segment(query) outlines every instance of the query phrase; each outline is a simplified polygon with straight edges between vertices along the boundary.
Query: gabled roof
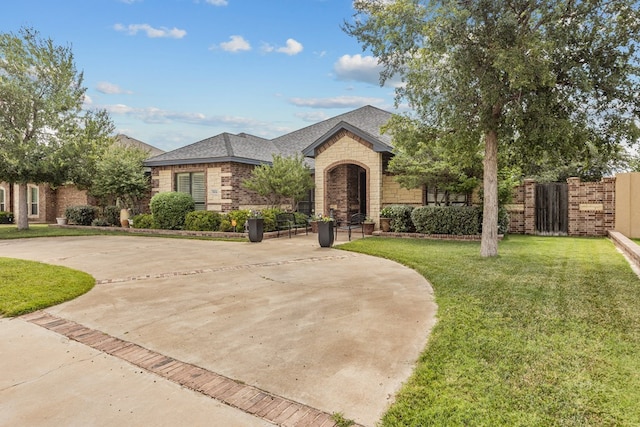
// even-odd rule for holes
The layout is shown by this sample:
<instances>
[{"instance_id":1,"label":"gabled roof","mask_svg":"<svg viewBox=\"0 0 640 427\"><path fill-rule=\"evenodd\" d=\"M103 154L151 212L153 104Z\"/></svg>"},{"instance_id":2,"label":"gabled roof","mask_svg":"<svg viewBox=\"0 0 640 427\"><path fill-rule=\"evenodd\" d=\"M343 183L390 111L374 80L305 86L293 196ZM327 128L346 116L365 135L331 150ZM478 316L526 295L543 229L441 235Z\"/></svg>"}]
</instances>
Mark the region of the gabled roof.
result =
<instances>
[{"instance_id":1,"label":"gabled roof","mask_svg":"<svg viewBox=\"0 0 640 427\"><path fill-rule=\"evenodd\" d=\"M391 113L372 106L365 106L334 117L270 140L243 133L237 134L223 133L149 159L145 162L145 166L160 166L224 162L230 161L249 164L256 164L271 163L273 155L290 156L302 154L313 158L315 148L323 143L340 129L346 129L371 143L376 151L392 151L391 135L381 134L380 129L392 117ZM306 159L307 164L313 168L313 159Z\"/></svg>"},{"instance_id":2,"label":"gabled roof","mask_svg":"<svg viewBox=\"0 0 640 427\"><path fill-rule=\"evenodd\" d=\"M372 138L382 144L388 146L390 152L392 145L390 134L381 135L380 128L390 120L392 113L368 105L357 109L334 117L274 139L273 143L286 154L302 153L307 148L312 145L332 131L339 123L345 123L368 134Z\"/></svg>"},{"instance_id":3,"label":"gabled roof","mask_svg":"<svg viewBox=\"0 0 640 427\"><path fill-rule=\"evenodd\" d=\"M392 152L392 146L384 142L382 142L380 138L352 125L349 123L344 121L339 123L307 147L302 152L305 157L315 157L315 149L319 147L329 140L333 135L342 130L346 130L372 144L373 151L380 152Z\"/></svg>"},{"instance_id":4,"label":"gabled roof","mask_svg":"<svg viewBox=\"0 0 640 427\"><path fill-rule=\"evenodd\" d=\"M147 152L150 158L164 153L164 151L158 148L131 137L124 134L116 134L116 142L121 145L127 147L133 147L141 149Z\"/></svg>"},{"instance_id":5,"label":"gabled roof","mask_svg":"<svg viewBox=\"0 0 640 427\"><path fill-rule=\"evenodd\" d=\"M211 163L232 161L240 163L259 164L272 161L272 153L277 152L274 146L269 140L243 133L238 134L223 133L149 159L145 162L145 166L162 166L184 164Z\"/></svg>"}]
</instances>

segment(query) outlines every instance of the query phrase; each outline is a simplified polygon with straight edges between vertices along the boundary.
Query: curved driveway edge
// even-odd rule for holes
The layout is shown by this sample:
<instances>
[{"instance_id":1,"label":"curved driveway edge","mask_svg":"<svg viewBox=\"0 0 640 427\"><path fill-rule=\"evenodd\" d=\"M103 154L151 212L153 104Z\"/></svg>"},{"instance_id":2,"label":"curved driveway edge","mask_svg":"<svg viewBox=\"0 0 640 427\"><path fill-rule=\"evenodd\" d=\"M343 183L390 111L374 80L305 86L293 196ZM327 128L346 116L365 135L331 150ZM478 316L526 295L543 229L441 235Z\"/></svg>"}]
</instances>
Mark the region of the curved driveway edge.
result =
<instances>
[{"instance_id":1,"label":"curved driveway edge","mask_svg":"<svg viewBox=\"0 0 640 427\"><path fill-rule=\"evenodd\" d=\"M268 240L258 244L120 236L44 238L0 242L0 256L29 259L76 268L92 274L99 282L93 290L77 299L46 310L51 315L77 323L150 350L327 413L339 412L363 425L374 425L387 408L398 389L410 374L434 323L436 309L430 284L416 272L390 261L354 253L320 248L314 235ZM15 387L29 387L29 381L18 385L0 385L0 399L4 401L5 390ZM2 321L2 328L10 327L15 321Z\"/></svg>"}]
</instances>

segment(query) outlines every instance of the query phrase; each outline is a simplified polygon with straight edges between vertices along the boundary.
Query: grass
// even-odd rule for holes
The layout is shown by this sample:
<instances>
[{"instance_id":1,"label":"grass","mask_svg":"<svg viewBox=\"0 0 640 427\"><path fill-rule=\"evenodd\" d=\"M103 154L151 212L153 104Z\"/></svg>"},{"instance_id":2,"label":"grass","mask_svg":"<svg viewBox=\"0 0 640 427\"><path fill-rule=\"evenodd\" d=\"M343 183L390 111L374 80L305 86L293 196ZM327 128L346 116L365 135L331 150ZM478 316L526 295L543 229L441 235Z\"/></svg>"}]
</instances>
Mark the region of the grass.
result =
<instances>
[{"instance_id":1,"label":"grass","mask_svg":"<svg viewBox=\"0 0 640 427\"><path fill-rule=\"evenodd\" d=\"M603 239L511 236L500 243L500 256L489 259L479 257L479 243L369 238L345 244L341 248L393 259L418 271L433 284L438 306L438 321L411 377L396 397L396 401L381 421L383 426L640 426L640 281L610 241Z\"/></svg>"},{"instance_id":2,"label":"grass","mask_svg":"<svg viewBox=\"0 0 640 427\"><path fill-rule=\"evenodd\" d=\"M16 316L31 312L67 301L87 292L94 286L95 280L92 276L86 273L64 267L54 266L36 262L5 258L0 258L0 316Z\"/></svg>"},{"instance_id":3,"label":"grass","mask_svg":"<svg viewBox=\"0 0 640 427\"><path fill-rule=\"evenodd\" d=\"M122 235L129 235L129 233L116 231L72 228L66 228L50 227L45 224L30 224L28 230L23 230L19 231L15 225L0 225L0 239L16 239L25 238L48 237L73 236L113 235L115 234Z\"/></svg>"},{"instance_id":4,"label":"grass","mask_svg":"<svg viewBox=\"0 0 640 427\"><path fill-rule=\"evenodd\" d=\"M245 237L231 238L225 238L201 236L190 236L174 234L132 233L111 228L100 229L92 228L74 228L50 227L46 224L30 224L28 230L24 230L18 231L16 225L0 225L0 240L7 239L33 238L44 237L81 236L112 235L125 236L148 237L176 238L180 239L209 240L237 242L245 242L249 240Z\"/></svg>"}]
</instances>

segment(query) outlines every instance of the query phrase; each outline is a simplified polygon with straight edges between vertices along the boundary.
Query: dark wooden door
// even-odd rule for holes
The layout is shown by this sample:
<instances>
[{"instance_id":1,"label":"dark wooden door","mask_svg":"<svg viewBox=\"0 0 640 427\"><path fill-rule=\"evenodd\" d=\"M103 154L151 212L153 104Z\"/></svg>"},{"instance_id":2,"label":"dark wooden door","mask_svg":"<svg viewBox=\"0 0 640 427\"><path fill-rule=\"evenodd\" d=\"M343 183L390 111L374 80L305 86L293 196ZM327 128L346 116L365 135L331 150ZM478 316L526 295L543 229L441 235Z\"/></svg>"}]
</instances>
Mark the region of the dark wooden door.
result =
<instances>
[{"instance_id":1,"label":"dark wooden door","mask_svg":"<svg viewBox=\"0 0 640 427\"><path fill-rule=\"evenodd\" d=\"M568 231L568 187L566 183L546 183L536 185L536 233L544 235L566 235Z\"/></svg>"}]
</instances>

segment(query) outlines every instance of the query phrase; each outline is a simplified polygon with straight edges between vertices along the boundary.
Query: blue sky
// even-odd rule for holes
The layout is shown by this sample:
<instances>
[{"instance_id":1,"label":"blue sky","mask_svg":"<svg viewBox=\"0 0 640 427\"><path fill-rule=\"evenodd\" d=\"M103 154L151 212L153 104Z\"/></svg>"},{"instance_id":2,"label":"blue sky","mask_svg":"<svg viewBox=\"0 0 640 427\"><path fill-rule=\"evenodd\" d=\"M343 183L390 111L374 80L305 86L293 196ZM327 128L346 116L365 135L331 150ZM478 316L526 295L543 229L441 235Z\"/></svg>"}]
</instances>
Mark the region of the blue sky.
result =
<instances>
[{"instance_id":1,"label":"blue sky","mask_svg":"<svg viewBox=\"0 0 640 427\"><path fill-rule=\"evenodd\" d=\"M223 132L245 132L268 138L275 137L367 104L393 111L393 85L379 87L377 61L340 28L344 20L352 20L352 0L16 0L4 2L0 16L0 32L16 32L23 26L34 27L44 37L51 37L56 44L71 45L77 68L84 72L88 108L108 109L118 131L167 151Z\"/></svg>"}]
</instances>

